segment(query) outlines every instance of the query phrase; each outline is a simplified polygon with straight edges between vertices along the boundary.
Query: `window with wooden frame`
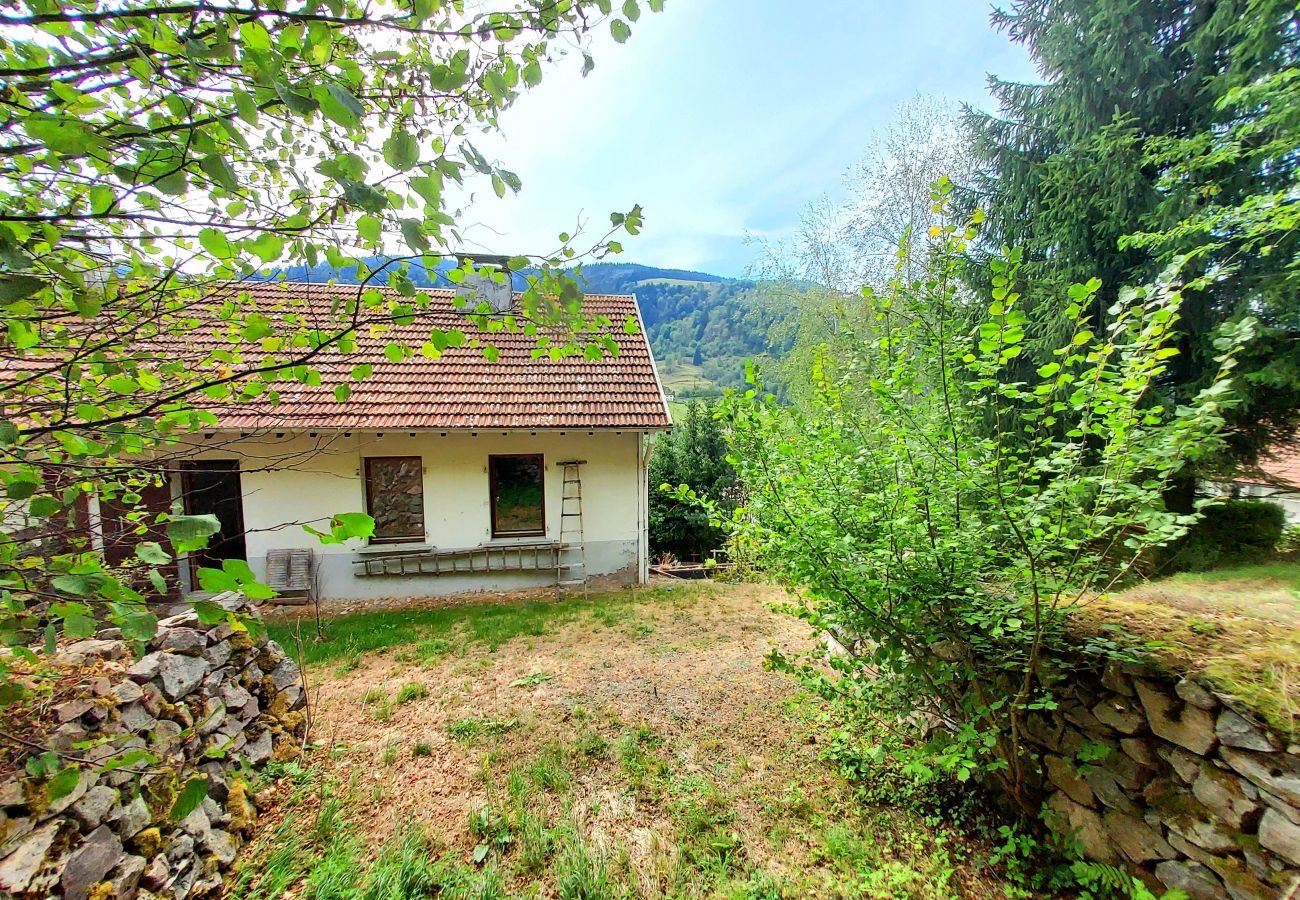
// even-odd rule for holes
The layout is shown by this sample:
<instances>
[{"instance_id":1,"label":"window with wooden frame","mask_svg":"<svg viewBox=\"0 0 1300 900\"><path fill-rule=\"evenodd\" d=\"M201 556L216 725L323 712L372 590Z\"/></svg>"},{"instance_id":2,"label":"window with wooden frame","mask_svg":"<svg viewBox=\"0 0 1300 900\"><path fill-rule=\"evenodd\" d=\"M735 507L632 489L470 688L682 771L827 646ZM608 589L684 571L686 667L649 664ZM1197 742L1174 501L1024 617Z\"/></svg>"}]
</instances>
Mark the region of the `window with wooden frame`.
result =
<instances>
[{"instance_id":1,"label":"window with wooden frame","mask_svg":"<svg viewBox=\"0 0 1300 900\"><path fill-rule=\"evenodd\" d=\"M493 537L542 536L546 533L545 515L544 458L542 454L489 455L490 499Z\"/></svg>"},{"instance_id":2,"label":"window with wooden frame","mask_svg":"<svg viewBox=\"0 0 1300 900\"><path fill-rule=\"evenodd\" d=\"M395 456L391 457L368 457L364 459L365 494L367 512L376 522L371 543L425 540L422 457L416 456Z\"/></svg>"}]
</instances>

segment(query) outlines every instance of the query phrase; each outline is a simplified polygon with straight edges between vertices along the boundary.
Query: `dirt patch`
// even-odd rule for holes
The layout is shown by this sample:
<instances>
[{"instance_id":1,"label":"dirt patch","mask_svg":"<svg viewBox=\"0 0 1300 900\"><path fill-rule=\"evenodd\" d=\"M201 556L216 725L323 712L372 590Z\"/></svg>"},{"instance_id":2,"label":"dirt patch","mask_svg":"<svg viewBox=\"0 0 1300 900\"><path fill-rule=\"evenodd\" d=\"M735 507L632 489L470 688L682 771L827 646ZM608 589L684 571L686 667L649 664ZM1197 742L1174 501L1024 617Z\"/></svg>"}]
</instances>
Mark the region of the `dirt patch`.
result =
<instances>
[{"instance_id":1,"label":"dirt patch","mask_svg":"<svg viewBox=\"0 0 1300 900\"><path fill-rule=\"evenodd\" d=\"M818 755L827 740L813 705L795 702L800 690L792 678L764 671L764 658L775 649L793 653L810 645L806 624L769 608L786 597L778 588L693 583L540 608L536 625L495 644L474 637L476 617L497 614L496 601L466 606L464 619L384 650L331 659L308 667L314 713L315 765L348 798L350 820L362 824L370 859L417 823L432 837L432 853L449 854L465 866L486 865L503 871L509 895L554 896L574 853L544 848L574 834L633 896L718 896L750 896L754 884L784 885L785 896L876 896L855 888L868 858L883 867L870 873L888 897L1003 896L1002 882L978 862L990 849L960 840L962 863L955 862L953 833L910 816L862 809L851 785Z\"/></svg>"}]
</instances>

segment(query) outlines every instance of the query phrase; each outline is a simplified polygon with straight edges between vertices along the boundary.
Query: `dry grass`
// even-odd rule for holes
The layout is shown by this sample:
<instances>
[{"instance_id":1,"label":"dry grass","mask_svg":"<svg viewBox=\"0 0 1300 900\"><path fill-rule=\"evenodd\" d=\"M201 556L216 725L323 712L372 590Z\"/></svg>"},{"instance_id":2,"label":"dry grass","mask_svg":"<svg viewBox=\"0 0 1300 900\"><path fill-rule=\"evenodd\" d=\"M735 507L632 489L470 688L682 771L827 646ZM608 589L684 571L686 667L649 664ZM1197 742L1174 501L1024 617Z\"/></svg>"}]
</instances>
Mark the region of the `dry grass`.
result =
<instances>
[{"instance_id":1,"label":"dry grass","mask_svg":"<svg viewBox=\"0 0 1300 900\"><path fill-rule=\"evenodd\" d=\"M795 681L763 670L763 658L775 647L791 652L807 645L806 624L768 609L782 595L774 589L747 585L694 584L526 608L527 628L515 621L503 636L500 606L462 607L457 621L440 618L386 646L342 656L318 648L308 670L316 716L314 736L329 748L311 757L320 774L348 797L347 819L361 828L362 855L374 859L416 828L430 837L429 855L501 881L502 896L681 897L1003 897L1005 884L988 861L991 848L910 813L864 809L850 784L818 756L828 737L815 705L800 700ZM375 697L393 698L410 682L427 686L429 694L391 705L377 718ZM341 621L332 632L357 642L357 629ZM489 638L475 618L486 613L497 621ZM587 877L606 886L577 889ZM440 641L437 654L420 651Z\"/></svg>"},{"instance_id":2,"label":"dry grass","mask_svg":"<svg viewBox=\"0 0 1300 900\"><path fill-rule=\"evenodd\" d=\"M1117 631L1145 645L1155 660L1176 674L1198 673L1226 692L1238 696L1284 734L1300 735L1300 563L1283 562L1196 574L1185 574L1145 584L1083 605L1076 615L1086 633L1114 638Z\"/></svg>"}]
</instances>

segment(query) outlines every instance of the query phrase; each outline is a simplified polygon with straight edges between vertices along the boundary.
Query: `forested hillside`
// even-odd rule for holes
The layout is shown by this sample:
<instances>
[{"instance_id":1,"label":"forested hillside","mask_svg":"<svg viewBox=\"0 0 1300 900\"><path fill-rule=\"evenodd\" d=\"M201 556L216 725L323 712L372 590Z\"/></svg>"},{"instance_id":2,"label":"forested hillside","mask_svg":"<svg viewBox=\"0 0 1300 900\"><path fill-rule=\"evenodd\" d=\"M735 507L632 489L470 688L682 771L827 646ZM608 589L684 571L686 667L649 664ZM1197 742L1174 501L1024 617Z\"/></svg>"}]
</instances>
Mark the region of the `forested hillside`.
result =
<instances>
[{"instance_id":1,"label":"forested hillside","mask_svg":"<svg viewBox=\"0 0 1300 900\"><path fill-rule=\"evenodd\" d=\"M780 307L762 301L759 283L704 273L626 263L599 263L582 267L582 283L592 293L632 293L637 296L666 388L676 396L714 396L725 387L742 385L746 358L762 358L770 354L769 333L775 321L785 316ZM323 262L314 267L288 266L269 276L298 281L356 283L357 267L337 269ZM427 269L416 260L408 271L412 281L419 287L452 287L439 270ZM372 269L382 265L383 257L369 257L359 262ZM516 289L522 287L523 274L516 274ZM387 283L382 273L374 281Z\"/></svg>"},{"instance_id":2,"label":"forested hillside","mask_svg":"<svg viewBox=\"0 0 1300 900\"><path fill-rule=\"evenodd\" d=\"M720 393L721 388L743 384L745 359L765 356L769 351L769 331L779 313L761 300L758 283L703 273L622 263L600 263L583 267L585 286L591 292L633 293L637 296L666 388L677 396L707 396Z\"/></svg>"}]
</instances>

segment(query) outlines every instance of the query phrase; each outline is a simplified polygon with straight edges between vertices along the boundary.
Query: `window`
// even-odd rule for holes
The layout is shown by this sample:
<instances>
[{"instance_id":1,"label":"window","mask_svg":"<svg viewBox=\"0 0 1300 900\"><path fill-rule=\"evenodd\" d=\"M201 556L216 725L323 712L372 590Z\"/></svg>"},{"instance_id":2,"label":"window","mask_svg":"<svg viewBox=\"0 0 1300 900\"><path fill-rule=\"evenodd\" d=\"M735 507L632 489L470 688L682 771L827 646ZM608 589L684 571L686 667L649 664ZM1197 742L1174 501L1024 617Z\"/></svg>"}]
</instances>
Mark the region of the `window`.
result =
<instances>
[{"instance_id":1,"label":"window","mask_svg":"<svg viewBox=\"0 0 1300 900\"><path fill-rule=\"evenodd\" d=\"M492 533L494 537L545 535L544 490L544 460L542 455L489 456L489 469L492 517Z\"/></svg>"},{"instance_id":2,"label":"window","mask_svg":"<svg viewBox=\"0 0 1300 900\"><path fill-rule=\"evenodd\" d=\"M372 542L390 542L406 540L421 540L425 539L423 498L422 459L417 456L398 457L372 457L364 459L365 485L367 512L376 521Z\"/></svg>"}]
</instances>

